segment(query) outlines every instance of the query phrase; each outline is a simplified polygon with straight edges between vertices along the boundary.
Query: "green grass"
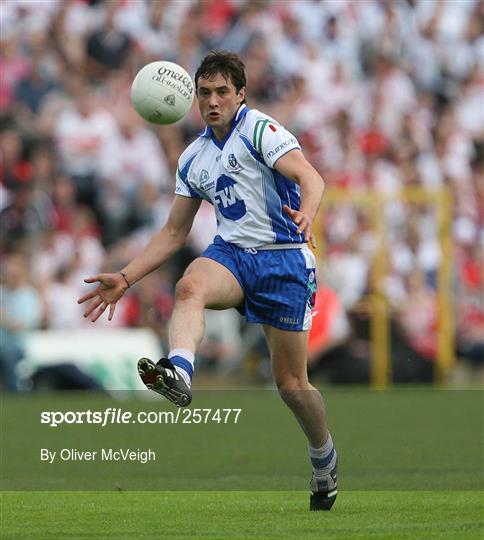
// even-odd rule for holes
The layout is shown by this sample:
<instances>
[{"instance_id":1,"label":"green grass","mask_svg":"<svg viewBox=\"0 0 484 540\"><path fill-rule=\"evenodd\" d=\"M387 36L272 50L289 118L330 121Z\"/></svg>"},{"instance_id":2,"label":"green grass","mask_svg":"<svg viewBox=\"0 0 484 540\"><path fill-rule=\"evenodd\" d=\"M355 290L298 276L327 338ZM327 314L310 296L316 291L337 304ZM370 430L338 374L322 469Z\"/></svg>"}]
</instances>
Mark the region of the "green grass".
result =
<instances>
[{"instance_id":1,"label":"green grass","mask_svg":"<svg viewBox=\"0 0 484 540\"><path fill-rule=\"evenodd\" d=\"M196 391L193 407L242 408L238 423L114 425L109 426L64 424L57 427L49 427L40 423L41 411L102 411L109 407L117 407L135 414L139 411L176 410L167 402L141 400L128 395L121 401L102 395L68 393L56 395L2 396L0 451L0 488L7 491L79 490L90 491L103 490L112 491L119 487L127 491L159 490L219 491L304 490L308 484L309 468L305 437L275 391L253 391ZM332 434L340 457L340 485L346 490L480 490L484 485L482 429L484 424L483 392L473 391L442 391L423 388L377 392L360 389L328 390L324 392ZM81 451L108 448L153 449L156 453L156 463L118 462L40 462L41 447L59 452L64 448L75 448Z\"/></svg>"},{"instance_id":2,"label":"green grass","mask_svg":"<svg viewBox=\"0 0 484 540\"><path fill-rule=\"evenodd\" d=\"M228 423L101 426L91 425L64 425L54 428L40 424L41 411L86 411L117 407L129 412L173 410L165 401L145 401L127 393L121 401L105 395L68 393L1 397L0 477L1 483L1 539L85 539L201 538L354 539L484 539L483 471L483 393L479 391L446 391L423 387L376 392L364 389L324 390L332 434L340 457L339 492L337 503L331 512L310 513L308 485L310 470L304 436L274 391L196 391L193 407L241 407L239 424ZM104 447L154 449L158 457L154 463L57 462L51 465L39 460L39 448L99 449Z\"/></svg>"},{"instance_id":3,"label":"green grass","mask_svg":"<svg viewBox=\"0 0 484 540\"><path fill-rule=\"evenodd\" d=\"M424 539L445 538L454 540L482 538L484 531L482 519L482 494L478 492L341 492L332 512L308 512L308 493L296 492L130 492L108 493L76 492L7 492L2 494L2 539L150 539L154 538L193 539L310 539L314 538L357 539Z\"/></svg>"}]
</instances>

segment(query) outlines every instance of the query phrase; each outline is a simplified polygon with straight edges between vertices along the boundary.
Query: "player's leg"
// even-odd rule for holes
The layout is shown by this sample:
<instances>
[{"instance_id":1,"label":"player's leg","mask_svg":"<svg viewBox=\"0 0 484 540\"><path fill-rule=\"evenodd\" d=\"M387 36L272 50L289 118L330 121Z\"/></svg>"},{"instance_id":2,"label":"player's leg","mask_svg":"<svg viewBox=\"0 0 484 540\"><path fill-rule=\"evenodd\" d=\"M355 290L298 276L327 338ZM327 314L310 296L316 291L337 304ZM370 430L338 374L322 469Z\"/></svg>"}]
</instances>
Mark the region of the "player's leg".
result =
<instances>
[{"instance_id":1,"label":"player's leg","mask_svg":"<svg viewBox=\"0 0 484 540\"><path fill-rule=\"evenodd\" d=\"M311 446L320 447L325 443L328 435L326 425L325 410L322 396L309 382L307 374L307 349L308 331L296 332L278 329L264 324L264 329L271 354L272 373L280 394L285 403L290 407L306 435Z\"/></svg>"},{"instance_id":2,"label":"player's leg","mask_svg":"<svg viewBox=\"0 0 484 540\"><path fill-rule=\"evenodd\" d=\"M205 329L204 308L223 309L238 306L243 300L242 289L234 275L220 263L201 256L190 265L176 287L174 309L170 326L170 351L167 358L163 358L156 364L146 358L139 359L138 370L141 378L148 388L163 395L179 406L187 406L191 401L191 381L193 370L195 351L203 338Z\"/></svg>"},{"instance_id":3,"label":"player's leg","mask_svg":"<svg viewBox=\"0 0 484 540\"><path fill-rule=\"evenodd\" d=\"M308 438L308 449L313 468L311 483L312 492L310 503L310 510L329 510L333 505L337 492L336 474L337 470L337 455L333 445L332 439L327 429L325 409L321 394L310 384L307 375L307 351L308 331L297 332L284 330L264 325L264 329L271 354L272 370L277 387L282 398L292 411Z\"/></svg>"},{"instance_id":4,"label":"player's leg","mask_svg":"<svg viewBox=\"0 0 484 540\"><path fill-rule=\"evenodd\" d=\"M175 303L170 326L169 336L171 349L187 349L194 353L203 338L205 329L204 314L204 308L217 309L227 309L241 304L243 300L243 291L237 280L229 270L219 263L211 259L200 257L191 263L183 276L177 284L175 292Z\"/></svg>"}]
</instances>

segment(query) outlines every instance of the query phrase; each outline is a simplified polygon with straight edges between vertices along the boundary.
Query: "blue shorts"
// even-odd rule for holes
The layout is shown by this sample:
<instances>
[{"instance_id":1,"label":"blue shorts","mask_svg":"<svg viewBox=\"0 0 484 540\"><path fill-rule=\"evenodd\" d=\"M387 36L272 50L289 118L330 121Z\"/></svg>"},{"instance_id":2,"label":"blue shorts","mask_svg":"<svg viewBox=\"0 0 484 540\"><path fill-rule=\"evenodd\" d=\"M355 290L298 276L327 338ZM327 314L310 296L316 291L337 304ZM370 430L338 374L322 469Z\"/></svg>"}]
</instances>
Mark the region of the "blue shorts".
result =
<instances>
[{"instance_id":1,"label":"blue shorts","mask_svg":"<svg viewBox=\"0 0 484 540\"><path fill-rule=\"evenodd\" d=\"M306 245L296 249L272 249L266 250L244 249L224 241L220 236L216 236L213 243L200 255L220 263L232 273L239 283L244 293L244 305L236 307L246 317L247 322L266 324L280 329L296 331L309 330L311 326L311 314L314 304L316 290L315 259L313 253Z\"/></svg>"}]
</instances>

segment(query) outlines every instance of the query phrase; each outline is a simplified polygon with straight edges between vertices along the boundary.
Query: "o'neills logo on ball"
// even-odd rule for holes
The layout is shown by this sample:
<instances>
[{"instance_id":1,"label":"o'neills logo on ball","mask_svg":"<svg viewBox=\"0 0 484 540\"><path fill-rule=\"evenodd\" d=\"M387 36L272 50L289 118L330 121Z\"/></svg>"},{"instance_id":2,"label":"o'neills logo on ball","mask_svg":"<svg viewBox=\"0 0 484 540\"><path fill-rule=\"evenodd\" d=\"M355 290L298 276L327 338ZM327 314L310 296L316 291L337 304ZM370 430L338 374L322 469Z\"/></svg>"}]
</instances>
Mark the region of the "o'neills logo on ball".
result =
<instances>
[{"instance_id":1,"label":"o'neills logo on ball","mask_svg":"<svg viewBox=\"0 0 484 540\"><path fill-rule=\"evenodd\" d=\"M157 71L157 75L153 75L153 80L160 82L176 91L188 100L190 100L193 93L193 85L191 79L187 76L172 69L162 66Z\"/></svg>"},{"instance_id":2,"label":"o'neills logo on ball","mask_svg":"<svg viewBox=\"0 0 484 540\"><path fill-rule=\"evenodd\" d=\"M158 74L161 76L168 75L173 79L182 83L187 89L191 94L193 91L193 87L191 79L181 73L176 72L169 68L165 67L158 68Z\"/></svg>"}]
</instances>

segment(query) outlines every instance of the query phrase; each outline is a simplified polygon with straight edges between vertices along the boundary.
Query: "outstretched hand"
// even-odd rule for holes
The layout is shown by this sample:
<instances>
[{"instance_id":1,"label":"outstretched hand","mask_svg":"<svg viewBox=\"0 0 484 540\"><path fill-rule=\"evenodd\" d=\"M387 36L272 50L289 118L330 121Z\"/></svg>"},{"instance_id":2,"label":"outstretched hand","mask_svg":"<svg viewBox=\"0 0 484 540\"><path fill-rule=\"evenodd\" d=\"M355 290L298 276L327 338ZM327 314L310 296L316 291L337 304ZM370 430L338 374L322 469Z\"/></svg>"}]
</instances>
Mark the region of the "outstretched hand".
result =
<instances>
[{"instance_id":1,"label":"outstretched hand","mask_svg":"<svg viewBox=\"0 0 484 540\"><path fill-rule=\"evenodd\" d=\"M83 317L91 317L91 322L95 322L104 312L109 305L108 321L111 321L114 315L116 303L121 298L128 287L124 277L119 273L104 273L85 279L84 283L94 283L99 282L99 285L92 291L83 296L78 300L78 304L93 300L87 307Z\"/></svg>"},{"instance_id":2,"label":"outstretched hand","mask_svg":"<svg viewBox=\"0 0 484 540\"><path fill-rule=\"evenodd\" d=\"M313 248L317 248L314 234L312 228L313 220L304 212L293 209L286 205L282 206L284 211L292 220L298 227L297 232L299 234L303 233L305 240L313 246Z\"/></svg>"}]
</instances>

